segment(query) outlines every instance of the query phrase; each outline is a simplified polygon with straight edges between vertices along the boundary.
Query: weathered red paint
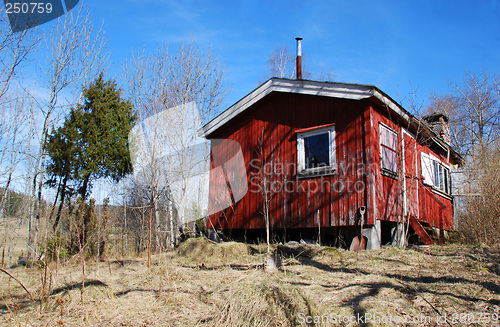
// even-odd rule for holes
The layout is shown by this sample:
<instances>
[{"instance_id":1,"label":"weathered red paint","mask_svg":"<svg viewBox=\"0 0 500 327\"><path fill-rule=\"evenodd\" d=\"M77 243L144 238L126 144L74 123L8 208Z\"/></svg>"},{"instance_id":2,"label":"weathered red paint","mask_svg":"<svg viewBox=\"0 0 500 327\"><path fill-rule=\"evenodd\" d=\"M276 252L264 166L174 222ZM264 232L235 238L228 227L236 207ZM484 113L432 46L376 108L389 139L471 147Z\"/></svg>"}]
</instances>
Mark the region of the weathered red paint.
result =
<instances>
[{"instance_id":1,"label":"weathered red paint","mask_svg":"<svg viewBox=\"0 0 500 327\"><path fill-rule=\"evenodd\" d=\"M446 153L433 150L419 140L419 131L402 123L400 119L379 102L372 99L357 100L301 94L273 92L256 102L252 106L212 133L209 138L234 140L241 145L247 172L248 193L231 207L210 215L208 226L218 229L258 229L265 228L263 216L263 195L259 191L260 165L265 164L280 170L268 174L269 182L277 186L278 191L273 193L270 203L271 227L276 228L291 228L351 226L356 224L355 217L360 206L367 206L366 224L373 225L376 219L397 222L407 221L411 216L424 224L449 230L453 228L453 207L452 198L431 189L421 183L420 152L430 153L448 163ZM297 132L331 124L335 125L335 139L337 168L334 174L305 178L297 177ZM380 169L379 123L387 125L398 133L399 175L395 178L382 175ZM212 169L225 161L231 150L217 144L212 144ZM210 173L210 206L214 203L215 190L227 181L218 173ZM346 185L344 189L337 188L342 183Z\"/></svg>"}]
</instances>

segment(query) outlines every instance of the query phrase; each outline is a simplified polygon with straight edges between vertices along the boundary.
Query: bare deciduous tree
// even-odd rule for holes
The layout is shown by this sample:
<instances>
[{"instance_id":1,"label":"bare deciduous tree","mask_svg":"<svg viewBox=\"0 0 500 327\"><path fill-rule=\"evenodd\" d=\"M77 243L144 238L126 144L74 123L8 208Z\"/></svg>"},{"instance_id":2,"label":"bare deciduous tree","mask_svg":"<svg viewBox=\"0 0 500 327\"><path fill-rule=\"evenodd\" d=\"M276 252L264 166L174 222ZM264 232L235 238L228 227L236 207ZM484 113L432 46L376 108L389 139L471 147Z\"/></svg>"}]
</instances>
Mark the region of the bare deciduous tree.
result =
<instances>
[{"instance_id":1,"label":"bare deciduous tree","mask_svg":"<svg viewBox=\"0 0 500 327\"><path fill-rule=\"evenodd\" d=\"M103 69L106 58L105 47L106 43L102 29L94 30L90 14L85 6L80 6L79 10L73 10L60 18L46 37L47 58L42 64L42 87L47 93L46 98L41 98L35 95L33 97L37 102L38 111L33 119L39 119L43 122L38 133L38 149L32 167L32 179L31 202L29 208L29 220L28 251L32 251L34 242L38 231L44 179L44 170L46 159L45 145L51 128L57 119L66 112L66 109L80 101L82 88ZM72 90L75 94L72 99L70 95Z\"/></svg>"},{"instance_id":2,"label":"bare deciduous tree","mask_svg":"<svg viewBox=\"0 0 500 327\"><path fill-rule=\"evenodd\" d=\"M486 73L478 74L467 72L463 84L450 84L451 90L450 94L439 96L431 96L432 103L427 110L429 112L443 112L449 117L450 121L452 145L461 152L464 156L473 158L486 148L489 147L495 143L500 133L500 77L491 75Z\"/></svg>"},{"instance_id":3,"label":"bare deciduous tree","mask_svg":"<svg viewBox=\"0 0 500 327\"><path fill-rule=\"evenodd\" d=\"M25 151L26 143L24 139L24 135L29 135L29 125L25 124L29 119L28 103L29 99L22 96L16 96L15 100L9 102L9 106L0 105L0 110L3 121L0 125L0 142L1 146L0 153L0 169L1 173L0 182L3 186L3 191L1 195L0 206L0 222L2 221L6 197L14 178L16 178L15 174L18 167L25 157L24 155Z\"/></svg>"},{"instance_id":4,"label":"bare deciduous tree","mask_svg":"<svg viewBox=\"0 0 500 327\"><path fill-rule=\"evenodd\" d=\"M500 151L498 145L492 149L486 149L482 155L475 158L475 163L472 169L467 170L465 175L468 179L468 183L465 189L468 193L464 200L465 204L465 209L460 214L459 228L465 241L478 244L494 245L500 243L500 191L498 187L500 180Z\"/></svg>"},{"instance_id":5,"label":"bare deciduous tree","mask_svg":"<svg viewBox=\"0 0 500 327\"><path fill-rule=\"evenodd\" d=\"M208 122L218 110L227 91L223 83L224 69L219 61L213 54L211 49L202 49L196 42L182 43L175 53L171 54L167 46L159 47L155 54L135 53L124 69L129 86L129 93L137 111L140 122L132 136L135 140L135 151L138 151L133 170L143 171L138 179L150 192L150 222L154 214L156 218L156 228L160 227L156 205L159 198L168 196L171 205L175 205L181 227L187 222L185 214L186 206L191 205L189 200L190 184L196 171L207 160L208 144L200 145L206 150L200 152L196 144L198 138L197 131L203 123ZM170 208L170 244L174 247L175 235L172 208ZM200 158L200 153L206 154Z\"/></svg>"},{"instance_id":6,"label":"bare deciduous tree","mask_svg":"<svg viewBox=\"0 0 500 327\"><path fill-rule=\"evenodd\" d=\"M11 30L6 14L0 17L0 99L4 100L4 96L12 86L12 82L15 77L19 76L20 69L24 63L30 59L30 55L35 51L41 39L41 36L37 29L30 29L15 33Z\"/></svg>"},{"instance_id":7,"label":"bare deciduous tree","mask_svg":"<svg viewBox=\"0 0 500 327\"><path fill-rule=\"evenodd\" d=\"M0 117L0 172L0 182L2 186L2 191L0 203L0 221L3 220L8 199L11 195L12 184L19 183L19 172L21 164L27 159L27 150L30 146L30 137L33 125L29 123L29 108L32 104L23 91L19 88L19 82L23 76L23 67L32 57L42 37L36 28L16 33L12 32L6 14L0 18ZM12 250L19 237L20 228L22 221L22 215L15 224L6 223L5 234L2 238L3 255L9 241L8 254L9 262L13 254Z\"/></svg>"},{"instance_id":8,"label":"bare deciduous tree","mask_svg":"<svg viewBox=\"0 0 500 327\"><path fill-rule=\"evenodd\" d=\"M296 58L285 44L272 50L268 60L268 70L266 78L270 77L274 77L294 79L296 76ZM333 81L335 78L335 74L331 71L322 66L320 72L314 75L309 71L302 69L302 77L305 79L314 79L322 81ZM302 60L303 66L306 58L305 54L302 54L303 62Z\"/></svg>"},{"instance_id":9,"label":"bare deciduous tree","mask_svg":"<svg viewBox=\"0 0 500 327\"><path fill-rule=\"evenodd\" d=\"M427 111L444 113L449 117L452 145L464 156L465 164L461 169L453 172L454 177L453 184L455 198L456 212L458 216L458 228L469 241L491 244L498 241L498 205L499 197L496 191L498 180L498 167L495 163L498 159L498 138L500 134L500 76L487 73L475 73L467 72L462 84L450 83L451 93L432 97L432 102Z\"/></svg>"},{"instance_id":10,"label":"bare deciduous tree","mask_svg":"<svg viewBox=\"0 0 500 327\"><path fill-rule=\"evenodd\" d=\"M268 60L269 70L271 76L283 78L294 78L296 69L295 64L295 58L290 52L286 45L281 45L283 46L273 49Z\"/></svg>"},{"instance_id":11,"label":"bare deciduous tree","mask_svg":"<svg viewBox=\"0 0 500 327\"><path fill-rule=\"evenodd\" d=\"M165 129L162 125L161 116L154 116L166 109L163 104L167 83L164 77L168 55L168 48L160 48L154 56L149 55L144 52L140 53L134 53L124 69L130 97L139 118L139 123L132 131L129 139L132 162L134 166L135 188L140 189L147 193L149 209L148 266L151 266L151 246L153 213L157 214L156 206L160 197L166 195L168 191L164 182L164 176L161 172L161 160ZM173 217L170 216L171 242L173 242ZM149 120L148 128L143 128L144 120L149 117L154 117ZM160 224L159 217L155 215L156 227L158 231Z\"/></svg>"}]
</instances>

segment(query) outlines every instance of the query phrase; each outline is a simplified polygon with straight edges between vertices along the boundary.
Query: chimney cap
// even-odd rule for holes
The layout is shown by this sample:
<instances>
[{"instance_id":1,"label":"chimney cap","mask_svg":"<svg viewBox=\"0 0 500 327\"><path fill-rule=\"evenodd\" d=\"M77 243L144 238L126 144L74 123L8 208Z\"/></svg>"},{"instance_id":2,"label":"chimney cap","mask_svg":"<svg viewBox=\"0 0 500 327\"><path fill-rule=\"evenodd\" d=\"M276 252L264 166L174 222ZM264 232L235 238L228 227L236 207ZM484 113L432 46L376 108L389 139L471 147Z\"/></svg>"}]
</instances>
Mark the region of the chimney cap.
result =
<instances>
[{"instance_id":1,"label":"chimney cap","mask_svg":"<svg viewBox=\"0 0 500 327\"><path fill-rule=\"evenodd\" d=\"M295 39L298 41L302 40L304 38L300 37L296 37Z\"/></svg>"}]
</instances>

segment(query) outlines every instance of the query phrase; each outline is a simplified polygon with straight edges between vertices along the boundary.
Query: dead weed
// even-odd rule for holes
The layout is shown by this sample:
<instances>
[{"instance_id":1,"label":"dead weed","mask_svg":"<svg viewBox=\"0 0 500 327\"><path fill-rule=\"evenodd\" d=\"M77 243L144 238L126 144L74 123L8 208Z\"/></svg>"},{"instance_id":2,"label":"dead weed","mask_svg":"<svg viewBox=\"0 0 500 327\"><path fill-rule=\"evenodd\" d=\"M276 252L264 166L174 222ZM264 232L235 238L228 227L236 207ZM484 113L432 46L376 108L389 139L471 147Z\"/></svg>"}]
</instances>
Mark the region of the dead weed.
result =
<instances>
[{"instance_id":1,"label":"dead weed","mask_svg":"<svg viewBox=\"0 0 500 327\"><path fill-rule=\"evenodd\" d=\"M282 271L267 274L261 267L265 255L245 244L237 243L214 244L202 239L191 239L181 245L176 252L153 256L154 265L148 270L145 258L87 264L84 276L81 271L81 265L73 263L52 267L50 296L42 307L37 296L34 304L20 285L6 275L0 277L0 324L79 326L294 326L303 325L326 326L336 325L357 326L384 326L404 325L382 320L386 316L405 320L412 326L444 326L443 319L468 315L469 325L480 326L496 325L492 318L498 317L500 301L500 277L495 271L500 253L500 248L479 248L457 245L424 247L404 250L390 247L377 250L354 253L339 249L315 247L308 255L291 255L285 258ZM19 268L8 271L35 295L40 286L42 271L38 268ZM479 321L481 317L491 319Z\"/></svg>"}]
</instances>

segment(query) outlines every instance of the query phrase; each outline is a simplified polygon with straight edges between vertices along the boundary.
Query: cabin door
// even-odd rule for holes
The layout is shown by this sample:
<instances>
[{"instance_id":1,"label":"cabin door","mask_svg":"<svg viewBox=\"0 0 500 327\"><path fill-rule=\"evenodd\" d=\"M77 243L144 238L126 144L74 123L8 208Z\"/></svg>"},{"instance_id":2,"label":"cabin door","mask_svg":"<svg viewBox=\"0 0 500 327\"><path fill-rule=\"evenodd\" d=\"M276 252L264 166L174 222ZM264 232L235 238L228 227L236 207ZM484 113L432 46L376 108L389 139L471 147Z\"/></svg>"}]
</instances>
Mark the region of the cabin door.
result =
<instances>
[{"instance_id":1,"label":"cabin door","mask_svg":"<svg viewBox=\"0 0 500 327\"><path fill-rule=\"evenodd\" d=\"M417 218L419 217L418 186L418 157L416 140L415 136L402 127L402 169L404 173L403 190L403 216L407 222L410 216Z\"/></svg>"}]
</instances>

